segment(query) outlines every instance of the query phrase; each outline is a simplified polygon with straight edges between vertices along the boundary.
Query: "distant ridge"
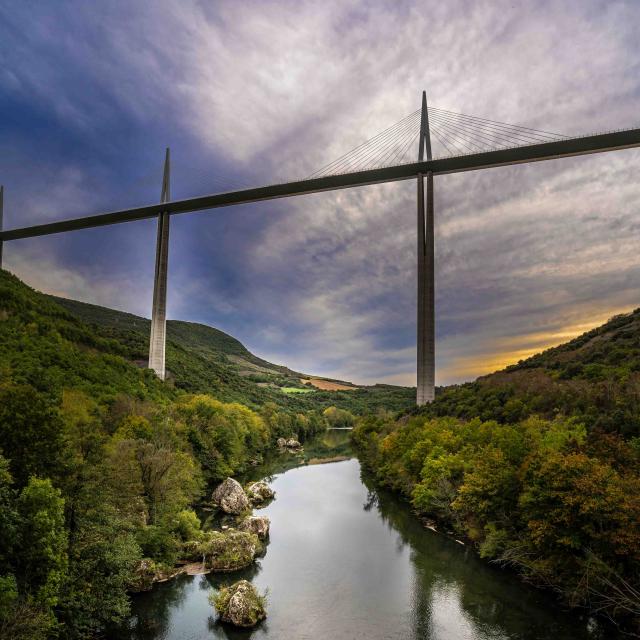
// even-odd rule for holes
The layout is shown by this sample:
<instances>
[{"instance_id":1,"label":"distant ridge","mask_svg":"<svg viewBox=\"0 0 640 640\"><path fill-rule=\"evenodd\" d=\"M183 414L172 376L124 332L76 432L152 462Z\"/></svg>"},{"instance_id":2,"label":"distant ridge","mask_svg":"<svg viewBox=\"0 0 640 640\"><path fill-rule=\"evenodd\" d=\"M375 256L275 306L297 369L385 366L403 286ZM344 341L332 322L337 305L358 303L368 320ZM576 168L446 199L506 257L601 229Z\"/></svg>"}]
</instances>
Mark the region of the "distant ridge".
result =
<instances>
[{"instance_id":1,"label":"distant ridge","mask_svg":"<svg viewBox=\"0 0 640 640\"><path fill-rule=\"evenodd\" d=\"M466 418L479 416L483 419L512 423L535 413L550 418L560 414L575 416L588 426L626 435L640 433L640 308L631 312L614 316L608 322L556 347L551 348L497 372L483 376L472 382L439 389L434 403L418 412L440 416L447 415Z\"/></svg>"},{"instance_id":2,"label":"distant ridge","mask_svg":"<svg viewBox=\"0 0 640 640\"><path fill-rule=\"evenodd\" d=\"M269 402L295 410L306 410L334 405L359 413L372 410L384 409L398 411L410 408L414 404L415 389L390 385L356 386L349 382L298 372L287 367L269 362L253 354L236 338L216 328L203 324L171 319L167 323L167 364L169 385L195 393L211 393L224 400L241 402L254 407ZM127 348L130 361L140 367L147 367L150 320L136 315L70 299L41 294L47 299L62 307L78 319ZM339 391L317 388L328 387Z\"/></svg>"}]
</instances>

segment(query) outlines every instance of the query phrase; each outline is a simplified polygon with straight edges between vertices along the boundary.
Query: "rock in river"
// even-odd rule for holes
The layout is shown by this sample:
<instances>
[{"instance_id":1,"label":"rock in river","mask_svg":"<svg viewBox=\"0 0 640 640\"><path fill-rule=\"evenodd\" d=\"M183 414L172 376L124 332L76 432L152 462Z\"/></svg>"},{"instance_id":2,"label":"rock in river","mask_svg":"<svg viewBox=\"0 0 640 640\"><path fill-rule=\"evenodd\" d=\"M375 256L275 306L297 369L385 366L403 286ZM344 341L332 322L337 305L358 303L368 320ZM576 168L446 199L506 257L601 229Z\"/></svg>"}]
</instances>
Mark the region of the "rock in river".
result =
<instances>
[{"instance_id":1,"label":"rock in river","mask_svg":"<svg viewBox=\"0 0 640 640\"><path fill-rule=\"evenodd\" d=\"M246 492L250 501L254 504L259 504L274 497L275 493L263 480L258 482L255 482L248 486Z\"/></svg>"},{"instance_id":2,"label":"rock in river","mask_svg":"<svg viewBox=\"0 0 640 640\"><path fill-rule=\"evenodd\" d=\"M287 439L283 438L277 438L277 446L281 449L298 450L302 448L301 443L295 438L291 438Z\"/></svg>"},{"instance_id":3,"label":"rock in river","mask_svg":"<svg viewBox=\"0 0 640 640\"><path fill-rule=\"evenodd\" d=\"M227 478L224 482L219 485L214 491L212 497L213 502L219 506L224 512L232 514L239 514L250 508L249 500L242 487L237 481L231 478Z\"/></svg>"},{"instance_id":4,"label":"rock in river","mask_svg":"<svg viewBox=\"0 0 640 640\"><path fill-rule=\"evenodd\" d=\"M247 580L241 580L228 587L223 587L212 600L222 621L241 627L251 627L255 625L266 617L265 596L260 596L256 589Z\"/></svg>"},{"instance_id":5,"label":"rock in river","mask_svg":"<svg viewBox=\"0 0 640 640\"><path fill-rule=\"evenodd\" d=\"M269 536L270 520L267 516L248 516L242 520L238 528L239 530L257 535L260 540L264 540Z\"/></svg>"},{"instance_id":6,"label":"rock in river","mask_svg":"<svg viewBox=\"0 0 640 640\"><path fill-rule=\"evenodd\" d=\"M206 532L204 540L199 544L198 553L204 557L205 567L213 571L224 572L234 571L250 565L254 560L256 555L264 549L256 534L243 531L230 530L226 532L214 531Z\"/></svg>"},{"instance_id":7,"label":"rock in river","mask_svg":"<svg viewBox=\"0 0 640 640\"><path fill-rule=\"evenodd\" d=\"M165 581L177 575L180 571L168 566L160 564L149 558L144 558L138 561L130 578L127 587L130 592L150 591L154 583Z\"/></svg>"}]
</instances>

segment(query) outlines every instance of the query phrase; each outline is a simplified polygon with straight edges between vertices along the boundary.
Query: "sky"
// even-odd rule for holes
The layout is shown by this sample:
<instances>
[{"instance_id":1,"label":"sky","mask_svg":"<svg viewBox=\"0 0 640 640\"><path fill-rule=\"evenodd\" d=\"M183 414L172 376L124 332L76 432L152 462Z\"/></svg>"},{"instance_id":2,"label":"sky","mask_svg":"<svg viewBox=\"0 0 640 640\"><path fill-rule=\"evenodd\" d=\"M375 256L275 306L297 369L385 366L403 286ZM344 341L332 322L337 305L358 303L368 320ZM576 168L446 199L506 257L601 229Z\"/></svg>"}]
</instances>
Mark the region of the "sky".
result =
<instances>
[{"instance_id":1,"label":"sky","mask_svg":"<svg viewBox=\"0 0 640 640\"><path fill-rule=\"evenodd\" d=\"M172 148L171 198L208 194L238 184L260 185L304 177L419 108L423 88L432 106L571 135L640 126L640 2L591 1L327 1L103 2L34 3L0 0L0 181L5 187L4 228L12 228L159 201L165 147ZM173 216L171 223L168 317L206 323L232 334L259 356L307 373L366 383L415 384L416 254L416 191L415 180ZM640 150L623 151L435 177L436 284L436 383L447 384L470 380L570 338L640 304ZM150 316L155 246L155 220L5 243L3 265L31 285L46 292Z\"/></svg>"}]
</instances>

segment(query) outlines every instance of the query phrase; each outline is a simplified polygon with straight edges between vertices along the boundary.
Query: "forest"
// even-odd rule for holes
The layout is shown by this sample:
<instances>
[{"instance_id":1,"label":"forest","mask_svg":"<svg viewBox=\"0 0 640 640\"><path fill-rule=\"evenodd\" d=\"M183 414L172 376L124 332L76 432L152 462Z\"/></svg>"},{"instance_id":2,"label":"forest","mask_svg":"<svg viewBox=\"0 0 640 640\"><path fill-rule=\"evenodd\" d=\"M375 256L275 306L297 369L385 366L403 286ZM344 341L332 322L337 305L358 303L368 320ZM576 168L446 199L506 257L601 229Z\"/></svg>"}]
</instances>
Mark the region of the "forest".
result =
<instances>
[{"instance_id":1,"label":"forest","mask_svg":"<svg viewBox=\"0 0 640 640\"><path fill-rule=\"evenodd\" d=\"M426 522L450 530L451 534L469 541L484 558L517 571L527 582L555 591L567 605L586 607L638 632L640 617L640 435L638 403L640 387L640 311L620 316L572 341L471 383L439 389L434 403L391 418L370 416L360 420L353 434L361 460L379 483L401 493Z\"/></svg>"},{"instance_id":2,"label":"forest","mask_svg":"<svg viewBox=\"0 0 640 640\"><path fill-rule=\"evenodd\" d=\"M472 545L484 558L518 572L527 582L553 590L566 604L590 609L636 631L640 613L640 425L640 311L619 317L577 339L474 382L440 389L432 405L410 409L412 389L373 386L354 391L287 394L278 392L277 384L300 384L294 372L256 358L241 343L217 330L187 323L171 324L168 357L173 379L164 384L139 362L144 354L147 326L136 316L39 294L5 271L0 271L0 638L87 638L99 635L129 615L130 593L139 587L141 566L166 575L201 532L195 509L206 501L213 485L228 476L240 474L263 459L279 437L297 436L303 443L329 426L355 427L352 437L362 464L379 485L389 487L408 500L424 522ZM241 372L236 357L256 366L273 386L266 388Z\"/></svg>"},{"instance_id":3,"label":"forest","mask_svg":"<svg viewBox=\"0 0 640 640\"><path fill-rule=\"evenodd\" d=\"M256 409L163 384L149 371L130 362L128 346L90 326L47 297L34 291L6 272L0 270L0 637L4 639L93 638L129 615L129 593L138 586L140 566L152 566L157 573L169 572L185 547L198 536L200 523L193 508L207 498L212 485L230 475L238 474L262 459L278 437L296 436L303 442L331 424L339 425L354 420L347 410L331 407L297 412L268 401Z\"/></svg>"}]
</instances>

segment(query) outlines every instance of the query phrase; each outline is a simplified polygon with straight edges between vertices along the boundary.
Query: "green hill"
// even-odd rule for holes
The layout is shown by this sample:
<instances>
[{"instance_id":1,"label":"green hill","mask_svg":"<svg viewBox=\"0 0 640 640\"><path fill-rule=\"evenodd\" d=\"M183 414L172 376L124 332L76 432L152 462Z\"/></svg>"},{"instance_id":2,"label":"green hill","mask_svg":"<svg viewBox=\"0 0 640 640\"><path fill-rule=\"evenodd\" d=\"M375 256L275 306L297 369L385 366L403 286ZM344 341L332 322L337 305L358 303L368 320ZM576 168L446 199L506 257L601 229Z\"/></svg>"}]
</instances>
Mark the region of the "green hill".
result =
<instances>
[{"instance_id":1,"label":"green hill","mask_svg":"<svg viewBox=\"0 0 640 640\"><path fill-rule=\"evenodd\" d=\"M435 401L398 418L364 417L352 432L360 461L377 482L402 494L429 528L443 529L478 551L481 556L518 572L526 581L551 590L569 606L580 606L616 621L632 636L640 629L640 599L636 585L640 584L640 310L619 316L569 342L470 383L438 389Z\"/></svg>"},{"instance_id":2,"label":"green hill","mask_svg":"<svg viewBox=\"0 0 640 640\"><path fill-rule=\"evenodd\" d=\"M301 383L301 379L310 377L283 366L270 363L254 355L235 338L214 328L201 324L170 320L167 324L167 383L161 384L146 367L148 352L150 321L135 315L98 306L42 294L32 289L6 271L0 271L0 337L0 366L19 373L19 378L40 389L71 387L85 389L95 396L104 397L134 391L141 398L173 397L177 392L208 393L225 402L235 401L256 408L270 402L291 411L304 411L334 406L360 413L384 408L395 411L410 407L415 396L412 389L387 385L354 388L350 383L341 383L352 389L343 391L313 390ZM308 393L294 393L299 389Z\"/></svg>"},{"instance_id":3,"label":"green hill","mask_svg":"<svg viewBox=\"0 0 640 640\"><path fill-rule=\"evenodd\" d=\"M440 389L435 402L419 411L428 415L491 419L504 423L515 422L535 413L550 418L558 414L574 415L588 427L621 434L627 437L640 434L640 308L630 313L616 316L603 325L557 347L549 349L498 372L479 378L473 382Z\"/></svg>"},{"instance_id":4,"label":"green hill","mask_svg":"<svg viewBox=\"0 0 640 640\"><path fill-rule=\"evenodd\" d=\"M0 271L0 380L9 379L16 383L30 385L40 392L51 394L63 388L78 388L98 399L105 399L123 393L142 399L160 400L171 396L173 391L156 379L152 372L135 366L128 359L130 351L127 346L105 334L94 331L91 327L49 298L30 288L6 271Z\"/></svg>"}]
</instances>

